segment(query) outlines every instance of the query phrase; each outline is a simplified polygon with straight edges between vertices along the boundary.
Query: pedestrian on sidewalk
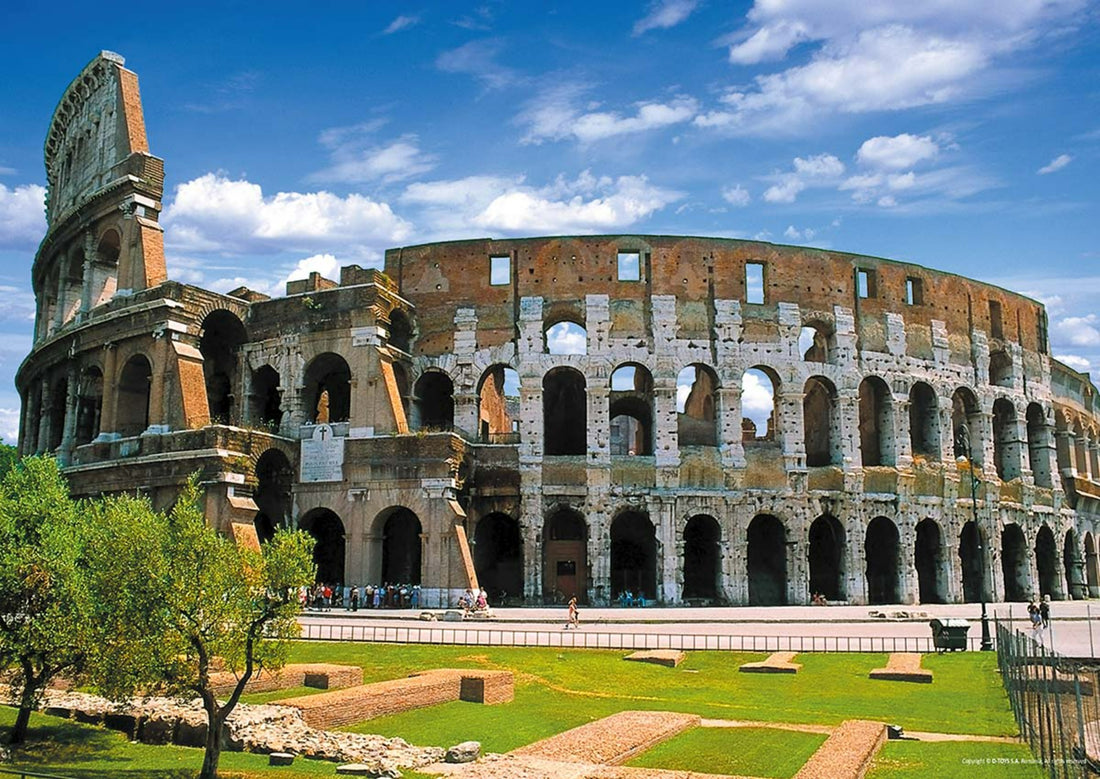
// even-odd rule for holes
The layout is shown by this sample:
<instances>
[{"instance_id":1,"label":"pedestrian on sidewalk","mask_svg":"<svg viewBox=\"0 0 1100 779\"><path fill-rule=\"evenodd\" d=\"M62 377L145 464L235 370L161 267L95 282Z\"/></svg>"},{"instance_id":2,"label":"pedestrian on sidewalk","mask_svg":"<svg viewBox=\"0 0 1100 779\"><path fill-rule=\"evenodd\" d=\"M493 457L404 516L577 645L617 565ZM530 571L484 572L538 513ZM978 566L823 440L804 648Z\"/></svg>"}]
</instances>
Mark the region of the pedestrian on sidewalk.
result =
<instances>
[{"instance_id":1,"label":"pedestrian on sidewalk","mask_svg":"<svg viewBox=\"0 0 1100 779\"><path fill-rule=\"evenodd\" d=\"M573 596L568 603L568 618L564 629L568 630L571 625L575 629L579 629L579 612L577 606L577 600L575 596Z\"/></svg>"},{"instance_id":2,"label":"pedestrian on sidewalk","mask_svg":"<svg viewBox=\"0 0 1100 779\"><path fill-rule=\"evenodd\" d=\"M1039 606L1039 610L1042 626L1044 629L1049 627L1050 615L1050 594L1045 594Z\"/></svg>"}]
</instances>

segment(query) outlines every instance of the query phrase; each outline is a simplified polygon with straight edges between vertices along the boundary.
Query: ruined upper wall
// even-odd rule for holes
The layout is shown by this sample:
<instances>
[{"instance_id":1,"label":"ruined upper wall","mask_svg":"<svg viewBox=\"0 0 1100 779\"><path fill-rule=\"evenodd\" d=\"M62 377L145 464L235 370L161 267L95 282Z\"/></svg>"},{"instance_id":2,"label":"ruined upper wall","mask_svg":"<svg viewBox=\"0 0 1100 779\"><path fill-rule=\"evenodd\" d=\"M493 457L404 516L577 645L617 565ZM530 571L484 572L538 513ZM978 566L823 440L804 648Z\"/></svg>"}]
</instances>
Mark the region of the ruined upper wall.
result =
<instances>
[{"instance_id":1,"label":"ruined upper wall","mask_svg":"<svg viewBox=\"0 0 1100 779\"><path fill-rule=\"evenodd\" d=\"M624 337L646 337L652 296L674 296L677 301L677 319L681 332L706 337L711 331L715 300L740 300L745 320L775 320L777 303L798 303L804 322L832 319L835 305L853 311L862 349L885 350L885 314L901 313L915 349L926 343L930 358L933 320L946 324L953 362L967 363L971 356L970 332L985 331L993 351L1003 342L1018 343L1025 351L1046 353L1046 318L1042 304L1001 288L912 264L840 252L729 239L664 236L621 235L458 241L392 249L386 252L385 271L418 309L419 351L429 355L448 348L457 308L474 307L478 315L478 345L490 346L512 340L521 297L543 297L546 322L569 319L583 324L585 294L607 294L612 304L612 328ZM750 262L763 268L763 303L750 305L745 271ZM618 280L618 253L639 253L639 280ZM509 257L511 273L507 284L490 285L490 257ZM867 296L860 295L860 273L866 273Z\"/></svg>"}]
</instances>

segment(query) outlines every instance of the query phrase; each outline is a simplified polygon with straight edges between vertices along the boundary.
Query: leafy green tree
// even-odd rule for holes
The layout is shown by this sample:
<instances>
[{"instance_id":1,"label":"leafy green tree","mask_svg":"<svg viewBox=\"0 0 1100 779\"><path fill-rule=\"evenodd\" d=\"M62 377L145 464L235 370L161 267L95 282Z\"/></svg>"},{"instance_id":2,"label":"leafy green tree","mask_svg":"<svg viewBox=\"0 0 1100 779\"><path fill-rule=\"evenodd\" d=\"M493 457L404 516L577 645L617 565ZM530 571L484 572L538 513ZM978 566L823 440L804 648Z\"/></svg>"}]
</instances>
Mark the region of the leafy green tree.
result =
<instances>
[{"instance_id":1,"label":"leafy green tree","mask_svg":"<svg viewBox=\"0 0 1100 779\"><path fill-rule=\"evenodd\" d=\"M199 503L200 493L193 479L169 515L153 511L147 502L134 498L117 498L103 503L91 525L103 540L89 545L104 652L92 675L99 687L118 698L139 688L200 697L207 715L208 728L200 779L216 779L224 724L238 702L246 684L261 669L277 669L285 663L290 640L299 634L297 589L313 581L312 538L303 532L281 531L258 552L239 546L207 525ZM226 700L219 701L212 686L211 673L222 667L235 673L238 682Z\"/></svg>"},{"instance_id":2,"label":"leafy green tree","mask_svg":"<svg viewBox=\"0 0 1100 779\"><path fill-rule=\"evenodd\" d=\"M0 443L0 478L14 467L19 460L18 449L14 446Z\"/></svg>"},{"instance_id":3,"label":"leafy green tree","mask_svg":"<svg viewBox=\"0 0 1100 779\"><path fill-rule=\"evenodd\" d=\"M76 677L82 673L95 649L85 571L80 562L83 540L80 520L64 479L51 457L28 457L6 473L0 483L0 664L15 671L13 692L20 707L9 739L12 744L25 743L30 715L50 681L61 675Z\"/></svg>"}]
</instances>

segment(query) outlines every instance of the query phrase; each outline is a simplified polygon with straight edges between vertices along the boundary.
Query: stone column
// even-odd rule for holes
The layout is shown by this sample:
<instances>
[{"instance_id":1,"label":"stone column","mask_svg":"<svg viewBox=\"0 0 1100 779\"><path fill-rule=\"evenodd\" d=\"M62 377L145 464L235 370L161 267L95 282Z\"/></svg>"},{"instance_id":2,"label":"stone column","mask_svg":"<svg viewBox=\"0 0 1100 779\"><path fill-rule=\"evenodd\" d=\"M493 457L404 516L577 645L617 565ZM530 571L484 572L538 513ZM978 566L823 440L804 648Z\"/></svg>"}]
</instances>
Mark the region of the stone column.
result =
<instances>
[{"instance_id":1,"label":"stone column","mask_svg":"<svg viewBox=\"0 0 1100 779\"><path fill-rule=\"evenodd\" d=\"M866 574L865 550L866 532L860 516L856 515L849 518L845 527L846 553L847 598L850 603L861 605L868 603L868 592Z\"/></svg>"},{"instance_id":2,"label":"stone column","mask_svg":"<svg viewBox=\"0 0 1100 779\"><path fill-rule=\"evenodd\" d=\"M677 468L680 464L680 456L678 438L677 392L675 376L662 375L654 379L654 445L655 465L659 468Z\"/></svg>"},{"instance_id":3,"label":"stone column","mask_svg":"<svg viewBox=\"0 0 1100 779\"><path fill-rule=\"evenodd\" d=\"M781 442L785 465L787 471L806 471L806 456L803 411L804 394L801 387L793 388L784 383L778 390L775 406L778 417L778 437Z\"/></svg>"},{"instance_id":4,"label":"stone column","mask_svg":"<svg viewBox=\"0 0 1100 779\"><path fill-rule=\"evenodd\" d=\"M100 438L107 434L112 434L116 432L117 424L118 393L117 358L117 350L114 344L109 343L104 346L103 371L103 393L100 429Z\"/></svg>"},{"instance_id":5,"label":"stone column","mask_svg":"<svg viewBox=\"0 0 1100 779\"><path fill-rule=\"evenodd\" d=\"M65 407L64 425L61 443L58 453L59 465L66 466L70 464L75 438L77 419L77 409L79 398L78 376L75 362L70 362L67 372L67 393Z\"/></svg>"},{"instance_id":6,"label":"stone column","mask_svg":"<svg viewBox=\"0 0 1100 779\"><path fill-rule=\"evenodd\" d=\"M79 312L82 318L93 307L92 298L95 281L94 276L98 256L94 233L87 231L84 236L84 251L85 259L83 265L83 270L80 307Z\"/></svg>"},{"instance_id":7,"label":"stone column","mask_svg":"<svg viewBox=\"0 0 1100 779\"><path fill-rule=\"evenodd\" d=\"M717 392L718 398L718 438L723 466L727 468L733 467L742 468L746 466L741 423L742 414L740 377L734 377L725 371Z\"/></svg>"},{"instance_id":8,"label":"stone column","mask_svg":"<svg viewBox=\"0 0 1100 779\"><path fill-rule=\"evenodd\" d=\"M58 280L56 294L56 307L54 319L54 331L60 330L64 323L64 319L67 306L68 277L69 273L69 259L67 255L61 258L58 262L59 267Z\"/></svg>"},{"instance_id":9,"label":"stone column","mask_svg":"<svg viewBox=\"0 0 1100 779\"><path fill-rule=\"evenodd\" d=\"M916 535L914 518L904 517L899 517L899 558L898 562L899 572L899 596L902 602L908 604L915 604L919 602L919 578L917 572L915 560L915 547Z\"/></svg>"},{"instance_id":10,"label":"stone column","mask_svg":"<svg viewBox=\"0 0 1100 779\"><path fill-rule=\"evenodd\" d=\"M598 387L591 384L586 387L587 401L587 428L588 467L605 468L611 466L610 443L609 389L604 381Z\"/></svg>"},{"instance_id":11,"label":"stone column","mask_svg":"<svg viewBox=\"0 0 1100 779\"><path fill-rule=\"evenodd\" d=\"M892 434L894 450L894 462L899 470L911 469L913 462L912 440L909 421L910 407L909 395L902 393L894 393L892 397L893 403L893 427Z\"/></svg>"},{"instance_id":12,"label":"stone column","mask_svg":"<svg viewBox=\"0 0 1100 779\"><path fill-rule=\"evenodd\" d=\"M860 446L859 423L859 401L857 389L845 387L838 390L835 409L833 415L834 419L829 421L833 427L832 437L833 460L839 463L846 473L863 466Z\"/></svg>"},{"instance_id":13,"label":"stone column","mask_svg":"<svg viewBox=\"0 0 1100 779\"><path fill-rule=\"evenodd\" d=\"M154 361L152 367L152 373L150 390L148 420L148 429L168 425L165 397L169 381L169 356L171 351L170 336L167 332L163 332L157 338L154 345Z\"/></svg>"},{"instance_id":14,"label":"stone column","mask_svg":"<svg viewBox=\"0 0 1100 779\"><path fill-rule=\"evenodd\" d=\"M52 389L49 384L48 380L44 378L41 383L41 402L37 444L35 452L37 454L45 453L48 449L51 436L50 423L52 400Z\"/></svg>"},{"instance_id":15,"label":"stone column","mask_svg":"<svg viewBox=\"0 0 1100 779\"><path fill-rule=\"evenodd\" d=\"M660 566L659 599L663 605L677 604L681 602L681 589L679 585L679 578L683 568L683 540L676 535L675 499L670 500L658 500L652 504L657 514L655 527L658 543L658 552L657 561Z\"/></svg>"}]
</instances>

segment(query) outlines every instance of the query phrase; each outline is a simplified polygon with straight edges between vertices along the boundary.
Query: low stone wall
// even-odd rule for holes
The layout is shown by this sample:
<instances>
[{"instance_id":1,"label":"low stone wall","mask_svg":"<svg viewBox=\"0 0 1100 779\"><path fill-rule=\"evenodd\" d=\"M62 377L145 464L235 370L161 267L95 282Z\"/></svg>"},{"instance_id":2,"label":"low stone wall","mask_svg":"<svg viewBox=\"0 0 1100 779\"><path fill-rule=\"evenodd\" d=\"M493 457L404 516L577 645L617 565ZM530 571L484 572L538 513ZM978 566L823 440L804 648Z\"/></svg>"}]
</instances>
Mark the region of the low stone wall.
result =
<instances>
[{"instance_id":1,"label":"low stone wall","mask_svg":"<svg viewBox=\"0 0 1100 779\"><path fill-rule=\"evenodd\" d=\"M275 671L264 669L251 678L245 688L245 693L255 693L268 692L305 686L323 689L335 689L361 685L363 680L363 670L356 666L328 664L289 664ZM219 671L211 674L211 684L216 694L220 697L229 695L236 686L238 679L234 673L227 671Z\"/></svg>"},{"instance_id":2,"label":"low stone wall","mask_svg":"<svg viewBox=\"0 0 1100 779\"><path fill-rule=\"evenodd\" d=\"M655 711L623 711L514 750L512 755L572 763L616 765L688 729L699 725L700 716L690 714Z\"/></svg>"},{"instance_id":3,"label":"low stone wall","mask_svg":"<svg viewBox=\"0 0 1100 779\"><path fill-rule=\"evenodd\" d=\"M400 679L353 687L320 694L282 700L279 704L299 710L304 721L312 727L331 728L410 710L460 700L490 704L509 702L514 698L514 680L511 672L450 669L438 669Z\"/></svg>"},{"instance_id":4,"label":"low stone wall","mask_svg":"<svg viewBox=\"0 0 1100 779\"><path fill-rule=\"evenodd\" d=\"M886 739L886 727L883 723L857 720L849 720L842 723L827 739L795 775L795 779L859 779L864 776L874 756Z\"/></svg>"}]
</instances>

